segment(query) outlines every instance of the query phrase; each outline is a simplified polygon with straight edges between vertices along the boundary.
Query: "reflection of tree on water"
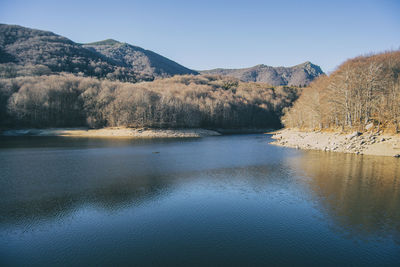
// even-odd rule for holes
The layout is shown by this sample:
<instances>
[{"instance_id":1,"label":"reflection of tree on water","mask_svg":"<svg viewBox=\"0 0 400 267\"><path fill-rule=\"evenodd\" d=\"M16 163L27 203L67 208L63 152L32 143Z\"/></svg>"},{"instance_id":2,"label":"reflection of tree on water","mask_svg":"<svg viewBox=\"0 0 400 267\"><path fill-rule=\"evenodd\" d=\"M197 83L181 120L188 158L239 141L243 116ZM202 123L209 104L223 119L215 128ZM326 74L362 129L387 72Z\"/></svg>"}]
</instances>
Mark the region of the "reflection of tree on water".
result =
<instances>
[{"instance_id":1,"label":"reflection of tree on water","mask_svg":"<svg viewBox=\"0 0 400 267\"><path fill-rule=\"evenodd\" d=\"M325 207L327 212L347 231L353 234L359 233L364 235L373 234L391 234L395 235L395 239L400 241L400 162L398 159L386 157L360 156L348 154L319 152L311 151L304 154L294 162L300 166L311 179L308 181L311 189L318 197L318 201Z\"/></svg>"},{"instance_id":2,"label":"reflection of tree on water","mask_svg":"<svg viewBox=\"0 0 400 267\"><path fill-rule=\"evenodd\" d=\"M37 221L35 220L49 219L66 215L82 207L82 205L92 205L106 209L115 210L122 208L133 203L139 206L141 202L152 199L161 194L161 189L170 186L166 183L171 182L166 177L149 175L140 177L125 177L126 181L118 180L106 185L100 184L84 190L74 190L67 192L60 187L60 190L49 195L38 196L28 199L12 199L9 201L3 199L2 209L0 215L2 223L14 223L20 221L25 224L27 220Z\"/></svg>"},{"instance_id":3,"label":"reflection of tree on water","mask_svg":"<svg viewBox=\"0 0 400 267\"><path fill-rule=\"evenodd\" d=\"M0 213L0 220L2 224L9 224L33 222L43 220L50 220L57 217L67 216L77 210L87 205L103 209L112 212L131 206L139 206L158 198L166 196L170 192L187 183L192 183L203 178L208 178L214 181L225 179L222 184L230 181L239 180L252 186L255 191L271 183L282 182L282 177L277 178L282 170L274 165L258 165L241 167L221 168L202 170L189 169L184 171L169 169L165 165L159 169L155 168L150 169L146 167L144 163L149 161L144 160L141 168L137 164L134 173L131 169L125 170L126 176L118 175L110 176L103 168L96 172L92 170L97 176L90 175L82 176L75 180L71 172L71 177L64 177L61 183L51 187L51 191L47 188L33 186L24 179L14 179L8 182L16 183L11 187L18 188L19 195L4 191L3 197L0 201L1 208ZM43 177L38 176L34 182L40 184ZM271 174L276 173L276 175L270 175L266 180L265 173ZM67 187L69 180L75 182ZM85 173L83 169L79 171Z\"/></svg>"},{"instance_id":4,"label":"reflection of tree on water","mask_svg":"<svg viewBox=\"0 0 400 267\"><path fill-rule=\"evenodd\" d=\"M173 160L167 157L160 161L159 156L151 153L151 148L145 149L141 145L167 145L176 141L172 139L123 139L71 138L47 137L42 138L29 137L24 139L18 138L7 138L3 145L8 145L12 148L23 147L23 153L13 150L5 153L0 159L0 196L0 223L13 223L28 220L34 221L67 215L83 205L90 205L114 210L133 202L138 204L143 201L150 199L160 194L160 188L168 188L173 182L173 167L165 171L165 166L173 166ZM181 143L190 142L190 139L180 140ZM120 149L124 149L120 154L113 149ZM77 149L84 148L83 152ZM61 152L57 152L61 148Z\"/></svg>"}]
</instances>

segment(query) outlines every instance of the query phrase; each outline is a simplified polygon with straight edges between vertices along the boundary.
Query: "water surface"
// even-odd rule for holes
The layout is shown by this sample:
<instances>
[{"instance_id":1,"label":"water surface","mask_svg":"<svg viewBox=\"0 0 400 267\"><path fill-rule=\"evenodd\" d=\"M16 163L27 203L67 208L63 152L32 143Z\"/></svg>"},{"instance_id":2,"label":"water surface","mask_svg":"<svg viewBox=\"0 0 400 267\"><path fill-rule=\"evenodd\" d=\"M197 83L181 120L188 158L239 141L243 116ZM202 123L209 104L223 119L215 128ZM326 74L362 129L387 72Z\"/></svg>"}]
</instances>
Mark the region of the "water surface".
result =
<instances>
[{"instance_id":1,"label":"water surface","mask_svg":"<svg viewBox=\"0 0 400 267\"><path fill-rule=\"evenodd\" d=\"M269 145L270 135L232 135L194 139L151 139L147 140L37 137L1 138L0 146L0 265L27 265L169 265L321 265L400 265L400 160L388 157L360 156L347 154L297 150Z\"/></svg>"}]
</instances>

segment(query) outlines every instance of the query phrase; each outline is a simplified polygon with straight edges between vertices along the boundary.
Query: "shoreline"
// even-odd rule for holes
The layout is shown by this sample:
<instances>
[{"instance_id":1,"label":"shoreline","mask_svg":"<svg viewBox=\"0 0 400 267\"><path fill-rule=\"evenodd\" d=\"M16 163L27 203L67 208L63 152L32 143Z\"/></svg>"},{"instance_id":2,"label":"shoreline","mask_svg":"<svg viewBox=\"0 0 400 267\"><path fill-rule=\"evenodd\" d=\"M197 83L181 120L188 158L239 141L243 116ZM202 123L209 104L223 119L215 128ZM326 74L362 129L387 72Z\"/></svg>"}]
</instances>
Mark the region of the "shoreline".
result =
<instances>
[{"instance_id":1,"label":"shoreline","mask_svg":"<svg viewBox=\"0 0 400 267\"><path fill-rule=\"evenodd\" d=\"M219 132L200 128L186 129L164 129L142 128L111 127L110 127L105 128L96 129L82 128L59 128L37 129L15 129L5 130L0 133L1 136L49 136L72 137L93 137L116 138L191 138L196 137L217 136L221 135Z\"/></svg>"},{"instance_id":2,"label":"shoreline","mask_svg":"<svg viewBox=\"0 0 400 267\"><path fill-rule=\"evenodd\" d=\"M274 141L269 144L300 149L329 151L332 152L353 153L359 155L368 155L383 156L400 157L400 135L389 135L378 133L367 132L363 133L355 132L350 134L334 133L315 131L311 131L305 132L293 129L283 129L283 130L272 132Z\"/></svg>"}]
</instances>

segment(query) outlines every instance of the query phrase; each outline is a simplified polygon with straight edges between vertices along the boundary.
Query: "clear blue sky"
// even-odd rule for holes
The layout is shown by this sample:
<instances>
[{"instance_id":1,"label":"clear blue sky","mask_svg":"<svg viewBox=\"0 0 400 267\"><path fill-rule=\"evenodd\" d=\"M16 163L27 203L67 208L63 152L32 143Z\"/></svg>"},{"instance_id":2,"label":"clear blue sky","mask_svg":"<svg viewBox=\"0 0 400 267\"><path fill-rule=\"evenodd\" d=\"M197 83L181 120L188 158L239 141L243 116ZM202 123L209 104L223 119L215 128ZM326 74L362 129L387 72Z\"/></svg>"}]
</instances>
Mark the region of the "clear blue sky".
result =
<instances>
[{"instance_id":1,"label":"clear blue sky","mask_svg":"<svg viewBox=\"0 0 400 267\"><path fill-rule=\"evenodd\" d=\"M319 65L326 71L331 71L346 59L366 53L400 48L400 0L356 0L338 1L284 0L264 1L250 0L244 1L192 0L158 1L153 0L129 1L114 0L110 1L74 1L38 0L34 1L0 0L0 22L48 30L67 37L76 42L90 42L111 38L152 50L193 69L228 68L248 67L258 64L265 64L275 66L289 66L309 61Z\"/></svg>"}]
</instances>

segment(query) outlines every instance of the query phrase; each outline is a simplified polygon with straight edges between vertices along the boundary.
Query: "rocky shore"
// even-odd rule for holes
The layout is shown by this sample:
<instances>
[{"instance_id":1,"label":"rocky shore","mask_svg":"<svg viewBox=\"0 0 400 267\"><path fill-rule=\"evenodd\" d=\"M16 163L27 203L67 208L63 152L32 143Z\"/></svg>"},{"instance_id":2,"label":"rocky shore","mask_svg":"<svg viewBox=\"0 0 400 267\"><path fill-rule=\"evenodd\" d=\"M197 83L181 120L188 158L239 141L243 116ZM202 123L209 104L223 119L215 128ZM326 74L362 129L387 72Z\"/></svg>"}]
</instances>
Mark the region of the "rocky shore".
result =
<instances>
[{"instance_id":1,"label":"rocky shore","mask_svg":"<svg viewBox=\"0 0 400 267\"><path fill-rule=\"evenodd\" d=\"M221 134L215 131L204 129L161 129L139 128L111 127L107 128L96 129L78 128L62 128L40 129L31 129L9 130L3 131L1 135L8 136L51 136L84 137L106 137L137 138L180 138L195 137L216 136Z\"/></svg>"},{"instance_id":2,"label":"rocky shore","mask_svg":"<svg viewBox=\"0 0 400 267\"><path fill-rule=\"evenodd\" d=\"M400 157L400 135L384 135L380 133L366 132L365 133L355 132L349 134L333 133L316 131L310 132L304 132L292 129L285 129L274 133L275 134L271 137L276 140L270 144L301 149L310 149L336 152L353 153L361 155L370 155L389 156Z\"/></svg>"}]
</instances>

